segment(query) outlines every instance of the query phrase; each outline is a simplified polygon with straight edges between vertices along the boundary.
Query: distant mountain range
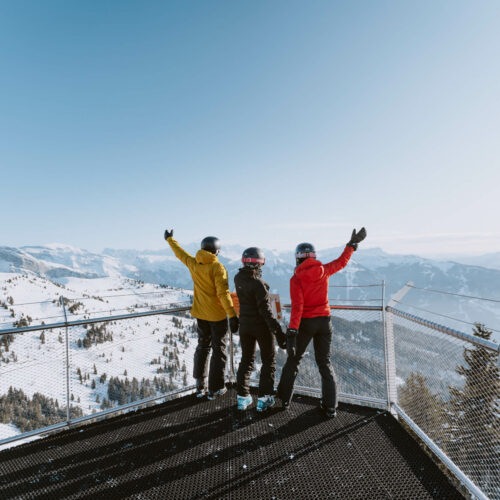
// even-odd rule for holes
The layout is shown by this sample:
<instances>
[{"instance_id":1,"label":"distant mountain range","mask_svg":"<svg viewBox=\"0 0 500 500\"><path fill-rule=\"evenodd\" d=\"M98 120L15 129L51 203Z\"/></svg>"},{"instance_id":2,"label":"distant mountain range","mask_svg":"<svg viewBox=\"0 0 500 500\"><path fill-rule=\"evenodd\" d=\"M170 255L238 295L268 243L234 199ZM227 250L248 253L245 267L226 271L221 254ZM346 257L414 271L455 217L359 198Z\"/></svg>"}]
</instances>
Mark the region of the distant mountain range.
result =
<instances>
[{"instance_id":1,"label":"distant mountain range","mask_svg":"<svg viewBox=\"0 0 500 500\"><path fill-rule=\"evenodd\" d=\"M342 287L331 289L330 297L344 303L376 304L381 295L381 288L340 288L350 285L380 284L384 279L387 285L386 294L388 298L409 281L413 281L415 286L500 300L500 253L476 258L474 265L453 261L442 261L410 255L389 254L380 249L360 249L354 255L347 267L331 279L331 285ZM161 250L150 251L106 249L100 254L60 244L42 246L0 247L0 272L15 272L30 271L38 275L60 283L71 277L91 278L122 276L151 283L162 284L188 289L192 288L192 282L186 267L177 260L168 246ZM500 304L461 299L456 297L412 290L403 301L410 304L468 321L480 321L500 330ZM270 283L272 291L278 292L286 302L289 296L289 280L293 273L295 265L293 251L284 252L265 250L264 278ZM220 259L229 271L231 289L233 287L233 277L241 265L240 260L243 247L233 245L224 247ZM337 258L344 248L330 248L318 252L320 261L326 262ZM195 244L186 244L185 249L194 255L199 247ZM479 266L477 262L490 263L491 267ZM431 316L432 321L445 322L441 319Z\"/></svg>"},{"instance_id":2,"label":"distant mountain range","mask_svg":"<svg viewBox=\"0 0 500 500\"><path fill-rule=\"evenodd\" d=\"M451 257L451 260L455 260L457 262L465 264L478 266L490 268L500 270L500 252L494 252L476 256L466 256L456 255Z\"/></svg>"}]
</instances>

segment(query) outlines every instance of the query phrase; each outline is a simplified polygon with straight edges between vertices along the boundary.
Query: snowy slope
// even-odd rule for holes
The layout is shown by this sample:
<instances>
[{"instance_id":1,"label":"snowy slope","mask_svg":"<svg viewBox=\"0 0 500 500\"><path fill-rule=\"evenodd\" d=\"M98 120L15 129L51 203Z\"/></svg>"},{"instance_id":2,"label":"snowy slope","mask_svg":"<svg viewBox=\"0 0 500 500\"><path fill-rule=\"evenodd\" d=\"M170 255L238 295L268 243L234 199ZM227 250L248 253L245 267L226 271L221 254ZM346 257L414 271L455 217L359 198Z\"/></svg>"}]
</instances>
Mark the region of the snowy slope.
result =
<instances>
[{"instance_id":1,"label":"snowy slope","mask_svg":"<svg viewBox=\"0 0 500 500\"><path fill-rule=\"evenodd\" d=\"M108 251L104 256L61 245L51 245L46 247L0 248L0 329L18 325L61 322L64 316L60 297L64 297L68 319L99 317L162 308L175 304L189 305L193 293L180 287L192 283L186 268L166 250L158 251ZM70 361L70 397L72 407L85 415L119 404L120 391L125 383L125 396L139 398L192 384L192 363L196 340L193 318L181 314L174 317L165 315L101 324L95 328L73 327L68 330ZM332 284L341 286L379 283L385 278L388 282L388 297L411 279L419 286L494 297L500 293L500 272L485 268L431 260L413 256L394 256L377 249L358 251L344 270L333 277ZM60 410L66 406L65 328L12 336L12 342L0 337L0 398L12 389L22 389L28 401L34 401L37 393L49 397ZM436 295L412 290L408 296L408 303L473 321L486 317L486 323L500 326L498 306L494 304ZM286 299L289 279L294 270L293 253L266 251L265 279ZM359 300L380 298L380 288L331 288L330 295L333 302L349 299ZM232 278L240 266L238 247L220 257ZM22 431L11 422L0 420L0 439ZM319 257L325 262L340 256L342 247L321 251ZM110 395L111 377L120 383L113 400ZM431 320L446 324L445 320L429 316ZM468 331L462 324L451 324L456 328ZM424 312L409 310L426 317Z\"/></svg>"},{"instance_id":2,"label":"snowy slope","mask_svg":"<svg viewBox=\"0 0 500 500\"><path fill-rule=\"evenodd\" d=\"M355 254L346 268L331 278L331 286L330 296L333 302L345 303L348 299L373 304L381 297L380 288L344 288L348 285L372 284L386 282L386 297L390 297L409 281L413 281L417 286L500 300L500 271L478 266L466 265L452 261L442 261L422 258L417 256L389 254L378 248L365 249L361 248ZM192 280L186 267L176 259L168 246L160 250L122 250L106 249L101 255L65 245L54 244L45 246L34 246L18 248L0 247L0 271L9 272L30 270L38 275L65 285L69 278L94 278L125 277L150 283L165 284L185 289L192 288ZM481 322L492 328L500 330L500 308L490 302L472 301L412 291L404 300L415 306L470 322ZM280 294L284 302L289 302L289 278L293 274L295 264L292 250L285 252L264 249L266 260L263 275L270 285L272 292ZM230 287L233 288L233 279L240 266L240 255L244 248L237 245L228 245L222 249L220 260L228 270ZM321 261L329 261L338 257L342 251L342 246L318 251ZM413 309L408 311L418 313L434 321L447 322L444 318ZM185 245L185 249L195 255L198 243ZM460 323L448 325L459 329Z\"/></svg>"},{"instance_id":3,"label":"snowy slope","mask_svg":"<svg viewBox=\"0 0 500 500\"><path fill-rule=\"evenodd\" d=\"M143 381L151 384L155 376L165 383L179 387L192 383L192 362L196 340L192 319L187 315L168 316L161 315L104 324L106 340L101 343L91 342L87 349L83 343L90 328L73 327L68 330L70 358L70 392L73 406L80 408L83 415L101 410L104 399L109 399L108 384L111 377L119 377L122 381L137 379L139 385ZM68 319L96 317L163 308L175 304L190 306L191 292L141 283L125 278L114 277L97 279L65 278L66 284L57 284L33 274L0 273L0 305L0 320L3 329L22 319L31 324L62 322L63 314L58 297L65 296ZM0 396L7 394L10 388L21 389L29 399L37 392L57 401L61 408L66 402L65 328L13 335L13 341L7 346L0 344ZM13 424L0 426L0 439L15 432ZM173 365L178 364L171 377L169 373L158 373L158 369ZM162 392L151 389L149 395ZM118 400L110 403L116 405Z\"/></svg>"},{"instance_id":4,"label":"snowy slope","mask_svg":"<svg viewBox=\"0 0 500 500\"><path fill-rule=\"evenodd\" d=\"M458 256L453 259L458 262L469 265L479 266L494 269L500 270L500 252L495 252L477 256Z\"/></svg>"}]
</instances>

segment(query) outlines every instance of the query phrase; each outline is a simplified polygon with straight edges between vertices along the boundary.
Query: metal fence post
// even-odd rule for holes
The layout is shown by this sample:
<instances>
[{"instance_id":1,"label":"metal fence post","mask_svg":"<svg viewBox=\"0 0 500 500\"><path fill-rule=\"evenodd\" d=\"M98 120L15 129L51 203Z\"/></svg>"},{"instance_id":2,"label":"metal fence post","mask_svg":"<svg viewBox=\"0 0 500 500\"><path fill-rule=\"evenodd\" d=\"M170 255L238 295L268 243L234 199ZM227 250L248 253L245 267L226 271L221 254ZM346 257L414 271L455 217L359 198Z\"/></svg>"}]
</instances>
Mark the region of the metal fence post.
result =
<instances>
[{"instance_id":1,"label":"metal fence post","mask_svg":"<svg viewBox=\"0 0 500 500\"><path fill-rule=\"evenodd\" d=\"M389 372L388 350L387 333L386 308L385 310L385 290L386 284L384 279L382 282L382 321L383 337L384 355L385 371L386 393L387 403L387 407L390 411L391 406L390 395Z\"/></svg>"},{"instance_id":2,"label":"metal fence post","mask_svg":"<svg viewBox=\"0 0 500 500\"><path fill-rule=\"evenodd\" d=\"M230 337L229 335L230 343L230 362L231 378L231 382L234 382L235 380L234 358L233 335L233 334L229 328Z\"/></svg>"},{"instance_id":3,"label":"metal fence post","mask_svg":"<svg viewBox=\"0 0 500 500\"><path fill-rule=\"evenodd\" d=\"M410 289L412 282L409 282L395 294L389 302L388 306L384 306L384 340L385 352L386 370L387 392L387 402L389 410L397 417L397 414L392 405L397 403L396 367L395 351L393 315L390 311L390 308L405 295ZM384 283L384 296L385 294L385 281Z\"/></svg>"},{"instance_id":4,"label":"metal fence post","mask_svg":"<svg viewBox=\"0 0 500 500\"><path fill-rule=\"evenodd\" d=\"M66 355L66 387L67 407L66 416L67 424L69 425L71 420L70 403L70 376L69 371L70 367L69 358L69 336L67 316L65 304L65 298L61 294L60 299L64 315L65 329L65 333Z\"/></svg>"}]
</instances>

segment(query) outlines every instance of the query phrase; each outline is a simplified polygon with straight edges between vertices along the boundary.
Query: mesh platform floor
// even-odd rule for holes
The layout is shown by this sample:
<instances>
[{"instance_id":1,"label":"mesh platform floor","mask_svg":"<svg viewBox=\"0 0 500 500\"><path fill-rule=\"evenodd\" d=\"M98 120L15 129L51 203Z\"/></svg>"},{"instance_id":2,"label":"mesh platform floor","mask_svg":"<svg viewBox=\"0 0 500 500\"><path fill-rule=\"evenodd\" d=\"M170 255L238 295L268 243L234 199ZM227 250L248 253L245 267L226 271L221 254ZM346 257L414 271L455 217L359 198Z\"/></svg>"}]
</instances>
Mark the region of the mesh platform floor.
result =
<instances>
[{"instance_id":1,"label":"mesh platform floor","mask_svg":"<svg viewBox=\"0 0 500 500\"><path fill-rule=\"evenodd\" d=\"M398 498L402 499L441 498L463 498L444 475L394 419L385 412L349 405L340 405L337 418L329 421L318 411L318 399L296 396L288 412L276 408L260 415L253 408L242 414L235 409L236 392L232 389L215 401L199 400L190 395L156 406L65 432L21 446L0 452L0 498L89 498L191 499L206 498L257 499L355 499Z\"/></svg>"}]
</instances>

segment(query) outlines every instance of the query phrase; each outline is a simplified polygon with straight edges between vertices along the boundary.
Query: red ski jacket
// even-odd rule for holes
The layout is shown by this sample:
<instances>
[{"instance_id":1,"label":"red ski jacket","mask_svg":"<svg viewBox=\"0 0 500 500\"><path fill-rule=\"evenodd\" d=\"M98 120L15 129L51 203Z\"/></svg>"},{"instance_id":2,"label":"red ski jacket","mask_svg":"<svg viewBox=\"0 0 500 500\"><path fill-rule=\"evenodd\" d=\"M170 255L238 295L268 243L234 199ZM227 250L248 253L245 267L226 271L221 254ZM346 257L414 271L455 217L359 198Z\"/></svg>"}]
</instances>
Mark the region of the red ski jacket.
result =
<instances>
[{"instance_id":1,"label":"red ski jacket","mask_svg":"<svg viewBox=\"0 0 500 500\"><path fill-rule=\"evenodd\" d=\"M345 267L349 261L354 251L350 246L346 246L343 252L339 258L329 263L324 265L319 261L310 257L297 267L290 281L290 293L292 305L289 328L294 329L298 329L302 318L308 318L330 316L330 310L328 296L328 287L329 277Z\"/></svg>"}]
</instances>

